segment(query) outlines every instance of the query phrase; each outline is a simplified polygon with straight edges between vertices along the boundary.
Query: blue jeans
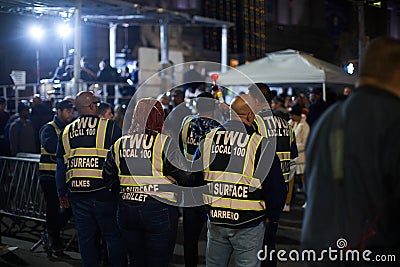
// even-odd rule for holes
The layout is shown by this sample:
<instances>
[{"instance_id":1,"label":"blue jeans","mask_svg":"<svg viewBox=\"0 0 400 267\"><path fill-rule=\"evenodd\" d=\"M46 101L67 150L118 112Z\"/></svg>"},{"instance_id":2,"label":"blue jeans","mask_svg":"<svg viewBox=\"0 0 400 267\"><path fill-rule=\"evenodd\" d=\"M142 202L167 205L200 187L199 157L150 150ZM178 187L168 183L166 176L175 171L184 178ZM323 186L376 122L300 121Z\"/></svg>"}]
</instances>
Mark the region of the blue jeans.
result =
<instances>
[{"instance_id":1,"label":"blue jeans","mask_svg":"<svg viewBox=\"0 0 400 267\"><path fill-rule=\"evenodd\" d=\"M98 247L96 244L96 234L97 226L100 228L102 236L106 241L108 249L109 258L113 266L126 266L127 264L126 253L116 219L117 201L113 200L107 201L99 201L92 197L90 197L90 193L86 196L74 196L72 193L69 199L73 213L77 232L80 252L83 266L87 267L98 266L99 264L99 258Z\"/></svg>"},{"instance_id":2,"label":"blue jeans","mask_svg":"<svg viewBox=\"0 0 400 267\"><path fill-rule=\"evenodd\" d=\"M260 262L258 259L257 254L262 247L265 229L265 223L263 222L254 227L239 229L227 228L213 224L208 221L207 223L208 229L208 238L206 256L206 263L207 267L224 267L228 266L231 255L234 254L235 262L235 266L240 267L247 267L260 266Z\"/></svg>"},{"instance_id":3,"label":"blue jeans","mask_svg":"<svg viewBox=\"0 0 400 267\"><path fill-rule=\"evenodd\" d=\"M146 200L145 204L139 204L127 203L124 201L119 201L118 216L118 222L129 256L130 262L130 266L167 267L173 255L178 227L178 208L153 200Z\"/></svg>"}]
</instances>

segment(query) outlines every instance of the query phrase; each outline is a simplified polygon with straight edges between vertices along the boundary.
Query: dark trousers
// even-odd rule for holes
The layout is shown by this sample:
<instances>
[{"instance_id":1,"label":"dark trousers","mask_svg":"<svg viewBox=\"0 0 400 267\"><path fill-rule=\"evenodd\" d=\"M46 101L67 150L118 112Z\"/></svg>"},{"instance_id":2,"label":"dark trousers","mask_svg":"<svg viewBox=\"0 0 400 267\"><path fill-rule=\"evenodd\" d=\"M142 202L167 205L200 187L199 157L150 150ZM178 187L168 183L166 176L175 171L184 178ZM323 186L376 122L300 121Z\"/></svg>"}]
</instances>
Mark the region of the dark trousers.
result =
<instances>
[{"instance_id":1,"label":"dark trousers","mask_svg":"<svg viewBox=\"0 0 400 267\"><path fill-rule=\"evenodd\" d=\"M277 265L276 241L276 236L278 228L278 223L274 222L274 223L270 222L266 223L266 227L264 237L263 245L262 247L263 249L267 248L267 250L263 252L267 253L267 256L265 260L261 262L261 267L276 267ZM275 253L270 253L273 249Z\"/></svg>"},{"instance_id":2,"label":"dark trousers","mask_svg":"<svg viewBox=\"0 0 400 267\"><path fill-rule=\"evenodd\" d=\"M72 193L69 199L74 216L78 238L79 247L83 266L99 266L99 252L96 240L96 235L97 227L100 228L102 236L106 240L110 263L111 261L112 266L125 266L127 265L125 248L124 248L120 232L118 228L116 216L117 205L117 201L113 199L109 201L104 200L100 201L95 198L91 197L89 193L80 193L83 194L87 194L87 196L75 196Z\"/></svg>"},{"instance_id":3,"label":"dark trousers","mask_svg":"<svg viewBox=\"0 0 400 267\"><path fill-rule=\"evenodd\" d=\"M197 207L193 207L183 208L183 222L184 244L184 256L185 266L188 267L197 266L198 262L198 245L199 239L203 226L207 220L207 212L205 206L201 206Z\"/></svg>"},{"instance_id":4,"label":"dark trousers","mask_svg":"<svg viewBox=\"0 0 400 267\"><path fill-rule=\"evenodd\" d=\"M44 196L46 204L46 227L48 234L50 242L56 246L60 243L60 231L68 222L72 217L72 213L71 209L60 208L60 204L57 192L55 180L44 179L40 179L40 183Z\"/></svg>"},{"instance_id":5,"label":"dark trousers","mask_svg":"<svg viewBox=\"0 0 400 267\"><path fill-rule=\"evenodd\" d=\"M177 233L178 223L178 208L153 200L146 200L144 204L127 203L124 201L120 201L118 211L118 223L122 233L125 244L129 254L130 266L149 267L157 266L158 267L167 267L173 255Z\"/></svg>"}]
</instances>

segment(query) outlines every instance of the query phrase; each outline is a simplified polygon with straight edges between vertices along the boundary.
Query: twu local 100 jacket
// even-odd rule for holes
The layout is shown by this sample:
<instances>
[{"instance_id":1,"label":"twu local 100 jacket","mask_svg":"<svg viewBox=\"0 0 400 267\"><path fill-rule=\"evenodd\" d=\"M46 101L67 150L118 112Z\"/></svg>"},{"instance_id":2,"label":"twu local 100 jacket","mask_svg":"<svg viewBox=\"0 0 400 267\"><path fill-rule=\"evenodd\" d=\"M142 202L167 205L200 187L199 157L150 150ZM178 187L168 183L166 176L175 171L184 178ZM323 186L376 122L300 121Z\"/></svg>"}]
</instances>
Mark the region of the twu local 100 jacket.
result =
<instances>
[{"instance_id":1,"label":"twu local 100 jacket","mask_svg":"<svg viewBox=\"0 0 400 267\"><path fill-rule=\"evenodd\" d=\"M274 223L278 221L286 198L287 192L278 157L274 149L267 139L256 133L253 128L245 125L240 121L231 120L207 134L195 155L195 160L199 159L204 171L195 173L196 179L203 179L207 184L209 190L204 195L204 200L209 206L209 218L211 223L230 228L243 228L255 226L267 218Z\"/></svg>"},{"instance_id":2,"label":"twu local 100 jacket","mask_svg":"<svg viewBox=\"0 0 400 267\"><path fill-rule=\"evenodd\" d=\"M65 127L60 137L57 152L57 163L56 182L59 196L63 196L68 191L75 193L85 193L98 191L109 186L102 178L102 169L108 150L121 135L121 131L113 120L102 119L97 116L91 115L84 115L79 117L74 121Z\"/></svg>"}]
</instances>

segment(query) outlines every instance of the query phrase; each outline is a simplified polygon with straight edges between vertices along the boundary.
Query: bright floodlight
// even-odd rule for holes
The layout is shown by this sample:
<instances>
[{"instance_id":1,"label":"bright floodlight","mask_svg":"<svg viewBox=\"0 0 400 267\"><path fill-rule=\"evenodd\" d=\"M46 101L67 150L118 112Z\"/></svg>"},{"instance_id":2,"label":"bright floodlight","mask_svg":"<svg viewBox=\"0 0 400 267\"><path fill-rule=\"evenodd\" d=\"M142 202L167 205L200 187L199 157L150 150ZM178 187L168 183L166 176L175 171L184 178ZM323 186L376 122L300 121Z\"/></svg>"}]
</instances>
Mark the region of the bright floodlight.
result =
<instances>
[{"instance_id":1,"label":"bright floodlight","mask_svg":"<svg viewBox=\"0 0 400 267\"><path fill-rule=\"evenodd\" d=\"M31 27L30 32L31 35L34 39L39 40L40 40L44 32L43 31L40 27L36 26L32 26L34 27Z\"/></svg>"},{"instance_id":2,"label":"bright floodlight","mask_svg":"<svg viewBox=\"0 0 400 267\"><path fill-rule=\"evenodd\" d=\"M70 25L68 25L64 23L63 23L58 26L58 31L59 35L63 38L67 38L70 34L71 30L69 26Z\"/></svg>"}]
</instances>

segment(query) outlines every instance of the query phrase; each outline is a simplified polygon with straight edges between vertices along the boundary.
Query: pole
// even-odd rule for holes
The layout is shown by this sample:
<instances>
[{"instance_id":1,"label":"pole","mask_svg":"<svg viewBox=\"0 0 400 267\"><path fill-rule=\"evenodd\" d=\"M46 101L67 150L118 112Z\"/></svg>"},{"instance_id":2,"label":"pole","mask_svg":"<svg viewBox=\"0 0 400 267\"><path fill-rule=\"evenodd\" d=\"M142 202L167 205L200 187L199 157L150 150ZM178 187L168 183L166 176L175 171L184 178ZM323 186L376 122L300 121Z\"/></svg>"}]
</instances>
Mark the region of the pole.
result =
<instances>
[{"instance_id":1,"label":"pole","mask_svg":"<svg viewBox=\"0 0 400 267\"><path fill-rule=\"evenodd\" d=\"M364 47L365 35L365 29L364 18L365 20L364 13L364 8L363 1L358 1L357 6L358 4L358 22L359 26L358 39L358 71L359 71L361 64L362 56Z\"/></svg>"},{"instance_id":2,"label":"pole","mask_svg":"<svg viewBox=\"0 0 400 267\"><path fill-rule=\"evenodd\" d=\"M38 86L40 83L40 65L39 52L39 48L37 48L36 51L36 68L37 74L36 72L37 80L36 82Z\"/></svg>"},{"instance_id":3,"label":"pole","mask_svg":"<svg viewBox=\"0 0 400 267\"><path fill-rule=\"evenodd\" d=\"M78 0L76 4L75 14L75 27L74 32L75 30L74 47L74 77L73 90L72 94L75 95L79 92L80 78L80 72L81 44L81 16L82 0Z\"/></svg>"},{"instance_id":4,"label":"pole","mask_svg":"<svg viewBox=\"0 0 400 267\"><path fill-rule=\"evenodd\" d=\"M110 48L109 52L110 56L109 57L110 61L110 66L112 67L116 67L116 43L117 36L116 38L117 32L117 28L118 24L114 23L110 23L109 26L109 44Z\"/></svg>"},{"instance_id":5,"label":"pole","mask_svg":"<svg viewBox=\"0 0 400 267\"><path fill-rule=\"evenodd\" d=\"M228 41L227 35L228 31L226 26L225 24L222 28L221 45L221 72L223 73L227 71L228 60L228 56L227 39Z\"/></svg>"},{"instance_id":6,"label":"pole","mask_svg":"<svg viewBox=\"0 0 400 267\"><path fill-rule=\"evenodd\" d=\"M67 56L67 49L66 45L67 47L65 37L62 38L63 46L63 59L65 60Z\"/></svg>"}]
</instances>

